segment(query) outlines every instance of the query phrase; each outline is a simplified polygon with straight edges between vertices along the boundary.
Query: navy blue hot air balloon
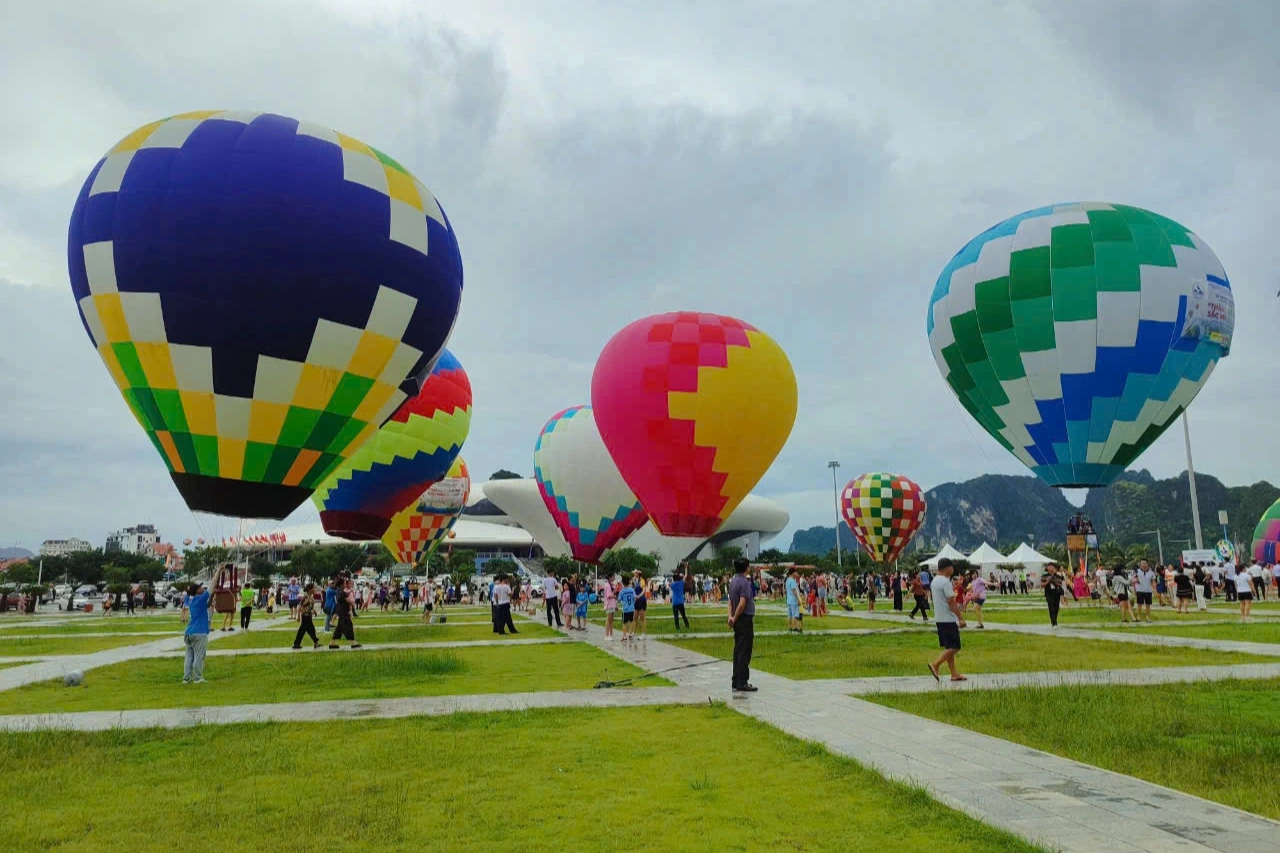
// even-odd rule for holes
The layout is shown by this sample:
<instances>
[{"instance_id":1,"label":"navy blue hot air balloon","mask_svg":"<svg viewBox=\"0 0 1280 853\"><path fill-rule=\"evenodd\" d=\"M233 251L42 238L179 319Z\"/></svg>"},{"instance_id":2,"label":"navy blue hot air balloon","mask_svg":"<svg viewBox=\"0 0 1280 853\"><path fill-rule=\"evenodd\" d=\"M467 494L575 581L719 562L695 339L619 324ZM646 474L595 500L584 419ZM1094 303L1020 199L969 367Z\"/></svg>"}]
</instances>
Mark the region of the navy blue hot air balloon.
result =
<instances>
[{"instance_id":1,"label":"navy blue hot air balloon","mask_svg":"<svg viewBox=\"0 0 1280 853\"><path fill-rule=\"evenodd\" d=\"M450 222L428 189L393 158L349 136L281 115L236 111L201 111L174 116L138 128L113 147L88 175L71 215L68 242L70 277L85 328L133 412L168 467L190 509L235 517L284 518L418 390L447 342L459 309L463 280L461 256Z\"/></svg>"}]
</instances>

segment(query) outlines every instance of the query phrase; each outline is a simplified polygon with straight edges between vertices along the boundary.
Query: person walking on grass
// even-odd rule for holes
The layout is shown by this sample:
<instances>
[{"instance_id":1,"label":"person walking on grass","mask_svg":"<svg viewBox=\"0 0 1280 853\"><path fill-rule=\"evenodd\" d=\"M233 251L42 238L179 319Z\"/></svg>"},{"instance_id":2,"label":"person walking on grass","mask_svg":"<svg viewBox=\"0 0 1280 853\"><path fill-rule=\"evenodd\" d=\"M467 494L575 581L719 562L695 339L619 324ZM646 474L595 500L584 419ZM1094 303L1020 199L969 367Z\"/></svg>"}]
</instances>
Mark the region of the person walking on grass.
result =
<instances>
[{"instance_id":1,"label":"person walking on grass","mask_svg":"<svg viewBox=\"0 0 1280 853\"><path fill-rule=\"evenodd\" d=\"M1255 590L1252 578L1247 571L1240 571L1236 574L1234 583L1236 594L1236 598L1240 605L1241 621L1245 622L1250 621L1252 602L1255 596Z\"/></svg>"},{"instance_id":2,"label":"person walking on grass","mask_svg":"<svg viewBox=\"0 0 1280 853\"><path fill-rule=\"evenodd\" d=\"M1136 618L1133 616L1130 598L1131 582L1126 573L1123 564L1118 564L1113 570L1111 582L1113 595L1119 606L1121 617L1123 623L1136 622Z\"/></svg>"},{"instance_id":3,"label":"person walking on grass","mask_svg":"<svg viewBox=\"0 0 1280 853\"><path fill-rule=\"evenodd\" d=\"M916 612L920 613L924 622L929 623L927 601L927 586L924 578L928 576L924 571L911 574L911 591L915 604L908 617L914 620Z\"/></svg>"},{"instance_id":4,"label":"person walking on grass","mask_svg":"<svg viewBox=\"0 0 1280 853\"><path fill-rule=\"evenodd\" d=\"M687 572L687 563L682 562L673 579L670 588L672 612L676 631L679 632L681 619L683 617L685 629L689 630L690 626L685 607L685 576Z\"/></svg>"},{"instance_id":5,"label":"person walking on grass","mask_svg":"<svg viewBox=\"0 0 1280 853\"><path fill-rule=\"evenodd\" d=\"M242 630L249 630L252 613L253 604L255 597L255 591L247 585L240 590L240 624Z\"/></svg>"},{"instance_id":6,"label":"person walking on grass","mask_svg":"<svg viewBox=\"0 0 1280 853\"><path fill-rule=\"evenodd\" d=\"M1042 581L1043 589L1052 628L1057 628L1060 604L1064 593L1064 585L1062 576L1056 563L1049 562L1046 566L1046 573ZM1084 576L1077 573L1076 578L1080 579Z\"/></svg>"},{"instance_id":7,"label":"person walking on grass","mask_svg":"<svg viewBox=\"0 0 1280 853\"><path fill-rule=\"evenodd\" d=\"M335 606L334 613L336 621L328 648L334 650L339 649L339 642L343 639L347 639L352 649L360 648L361 644L355 641L352 619L352 613L354 605L354 595L349 582L345 576L340 576L338 584L335 588Z\"/></svg>"},{"instance_id":8,"label":"person walking on grass","mask_svg":"<svg viewBox=\"0 0 1280 853\"><path fill-rule=\"evenodd\" d=\"M732 688L733 692L754 692L758 690L749 680L754 638L754 615L755 611L753 589L746 573L750 564L748 559L739 557L734 562L735 574L729 584L728 597L728 624L734 633Z\"/></svg>"},{"instance_id":9,"label":"person walking on grass","mask_svg":"<svg viewBox=\"0 0 1280 853\"><path fill-rule=\"evenodd\" d=\"M952 561L948 558L942 558L938 564L936 574L930 586L935 614L934 619L940 647L944 650L936 659L928 664L928 669L935 680L940 682L940 668L944 664L948 667L951 681L955 682L968 680L958 670L955 659L961 648L960 628L966 627L951 578L954 572Z\"/></svg>"},{"instance_id":10,"label":"person walking on grass","mask_svg":"<svg viewBox=\"0 0 1280 853\"><path fill-rule=\"evenodd\" d=\"M788 633L802 633L803 620L800 604L800 594L798 572L793 566L785 582L786 600L788 615Z\"/></svg>"},{"instance_id":11,"label":"person walking on grass","mask_svg":"<svg viewBox=\"0 0 1280 853\"><path fill-rule=\"evenodd\" d=\"M1189 614L1191 602L1195 596L1195 585L1193 576L1189 567L1183 567L1175 571L1174 577L1176 613Z\"/></svg>"},{"instance_id":12,"label":"person walking on grass","mask_svg":"<svg viewBox=\"0 0 1280 853\"><path fill-rule=\"evenodd\" d=\"M301 649L301 642L304 636L309 636L313 644L313 649L319 649L318 635L314 625L314 613L315 609L314 586L313 582L308 582L303 590L297 608L299 624L292 647L294 649Z\"/></svg>"},{"instance_id":13,"label":"person walking on grass","mask_svg":"<svg viewBox=\"0 0 1280 853\"><path fill-rule=\"evenodd\" d=\"M986 603L987 593L987 585L980 571L974 571L968 590L968 597L973 603L978 629L984 629L983 618L983 607Z\"/></svg>"},{"instance_id":14,"label":"person walking on grass","mask_svg":"<svg viewBox=\"0 0 1280 853\"><path fill-rule=\"evenodd\" d=\"M335 579L331 579L327 582L324 594L322 607L326 616L323 631L328 634L331 631L332 623L336 610L337 591Z\"/></svg>"},{"instance_id":15,"label":"person walking on grass","mask_svg":"<svg viewBox=\"0 0 1280 853\"><path fill-rule=\"evenodd\" d=\"M184 634L185 653L182 684L199 684L205 682L203 673L210 629L210 618L209 613L210 593L201 583L195 582L188 587L186 604L187 624Z\"/></svg>"}]
</instances>

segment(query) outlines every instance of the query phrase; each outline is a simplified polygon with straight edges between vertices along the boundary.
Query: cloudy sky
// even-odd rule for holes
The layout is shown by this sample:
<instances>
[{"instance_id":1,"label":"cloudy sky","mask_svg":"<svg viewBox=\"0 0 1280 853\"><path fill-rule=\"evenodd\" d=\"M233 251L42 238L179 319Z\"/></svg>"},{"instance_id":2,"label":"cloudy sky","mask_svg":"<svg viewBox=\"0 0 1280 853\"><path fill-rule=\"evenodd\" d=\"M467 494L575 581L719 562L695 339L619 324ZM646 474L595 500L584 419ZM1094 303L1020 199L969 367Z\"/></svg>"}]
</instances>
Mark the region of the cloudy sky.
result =
<instances>
[{"instance_id":1,"label":"cloudy sky","mask_svg":"<svg viewBox=\"0 0 1280 853\"><path fill-rule=\"evenodd\" d=\"M591 366L607 338L630 319L665 310L696 309L741 316L772 334L791 355L800 383L800 411L790 442L757 490L785 502L798 528L832 519L828 458L837 453L847 476L874 469L901 471L927 487L988 472L1019 473L1022 467L963 414L933 365L924 329L928 295L941 268L968 238L1012 213L1058 201L1097 199L1147 206L1186 224L1213 246L1232 278L1238 309L1235 346L1191 409L1198 469L1237 483L1280 479L1274 371L1280 282L1265 224L1280 221L1279 5L1259 0L1212 2L914 2L883 3L629 0L413 2L386 0L59 3L14 4L0 34L0 546L77 534L100 544L109 529L150 520L174 540L198 530L85 336L70 294L65 263L66 220L82 180L117 138L151 119L198 108L241 108L278 112L332 126L390 152L435 191L458 232L467 273L463 310L451 344L475 385L475 418L464 456L481 477L502 466L530 474L533 438L550 413L588 400ZM1166 477L1186 467L1178 429L1149 449L1140 464Z\"/></svg>"}]
</instances>

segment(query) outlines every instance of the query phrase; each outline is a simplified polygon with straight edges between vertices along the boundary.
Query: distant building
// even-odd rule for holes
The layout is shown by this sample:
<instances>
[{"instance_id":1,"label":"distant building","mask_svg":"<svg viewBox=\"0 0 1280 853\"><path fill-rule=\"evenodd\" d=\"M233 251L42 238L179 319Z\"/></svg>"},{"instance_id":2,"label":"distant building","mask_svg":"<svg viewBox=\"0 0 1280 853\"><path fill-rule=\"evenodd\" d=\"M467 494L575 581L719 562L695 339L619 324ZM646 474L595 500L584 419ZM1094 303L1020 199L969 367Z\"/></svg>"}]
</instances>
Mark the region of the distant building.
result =
<instances>
[{"instance_id":1,"label":"distant building","mask_svg":"<svg viewBox=\"0 0 1280 853\"><path fill-rule=\"evenodd\" d=\"M151 552L155 559L162 561L167 572L180 573L183 567L183 557L173 545L168 543L159 543L151 545Z\"/></svg>"},{"instance_id":2,"label":"distant building","mask_svg":"<svg viewBox=\"0 0 1280 853\"><path fill-rule=\"evenodd\" d=\"M0 572L7 571L9 567L16 565L29 563L29 558L23 557L18 558L4 559L0 559Z\"/></svg>"},{"instance_id":3,"label":"distant building","mask_svg":"<svg viewBox=\"0 0 1280 853\"><path fill-rule=\"evenodd\" d=\"M56 539L46 540L40 545L39 553L40 557L53 557L64 556L73 552L90 551L94 547L88 541L73 537L68 539Z\"/></svg>"},{"instance_id":4,"label":"distant building","mask_svg":"<svg viewBox=\"0 0 1280 853\"><path fill-rule=\"evenodd\" d=\"M152 546L160 543L160 535L154 525L144 524L126 528L108 535L105 548L106 552L117 551L136 554L152 554Z\"/></svg>"}]
</instances>

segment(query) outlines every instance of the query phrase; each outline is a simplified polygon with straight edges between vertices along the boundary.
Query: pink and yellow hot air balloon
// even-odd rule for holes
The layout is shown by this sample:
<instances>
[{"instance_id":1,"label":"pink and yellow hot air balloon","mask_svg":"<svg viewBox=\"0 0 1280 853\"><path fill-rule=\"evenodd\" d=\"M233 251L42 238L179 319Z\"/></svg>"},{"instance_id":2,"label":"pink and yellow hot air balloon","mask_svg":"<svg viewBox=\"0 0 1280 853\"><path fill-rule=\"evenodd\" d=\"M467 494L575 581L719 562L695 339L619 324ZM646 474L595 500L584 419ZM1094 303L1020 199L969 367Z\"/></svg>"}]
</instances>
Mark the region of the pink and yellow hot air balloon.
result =
<instances>
[{"instance_id":1,"label":"pink and yellow hot air balloon","mask_svg":"<svg viewBox=\"0 0 1280 853\"><path fill-rule=\"evenodd\" d=\"M774 340L748 323L730 317L696 312L676 312L637 320L618 332L606 345L596 365L592 381L592 407L599 432L620 473L660 533L670 536L707 537L713 534L762 477L784 445L794 424L797 408L797 383L787 356Z\"/></svg>"},{"instance_id":2,"label":"pink and yellow hot air balloon","mask_svg":"<svg viewBox=\"0 0 1280 853\"><path fill-rule=\"evenodd\" d=\"M435 483L410 505L394 516L382 540L400 563L413 565L432 552L445 537L452 534L452 529L465 507L470 488L469 470L460 456L454 462L446 477Z\"/></svg>"}]
</instances>

